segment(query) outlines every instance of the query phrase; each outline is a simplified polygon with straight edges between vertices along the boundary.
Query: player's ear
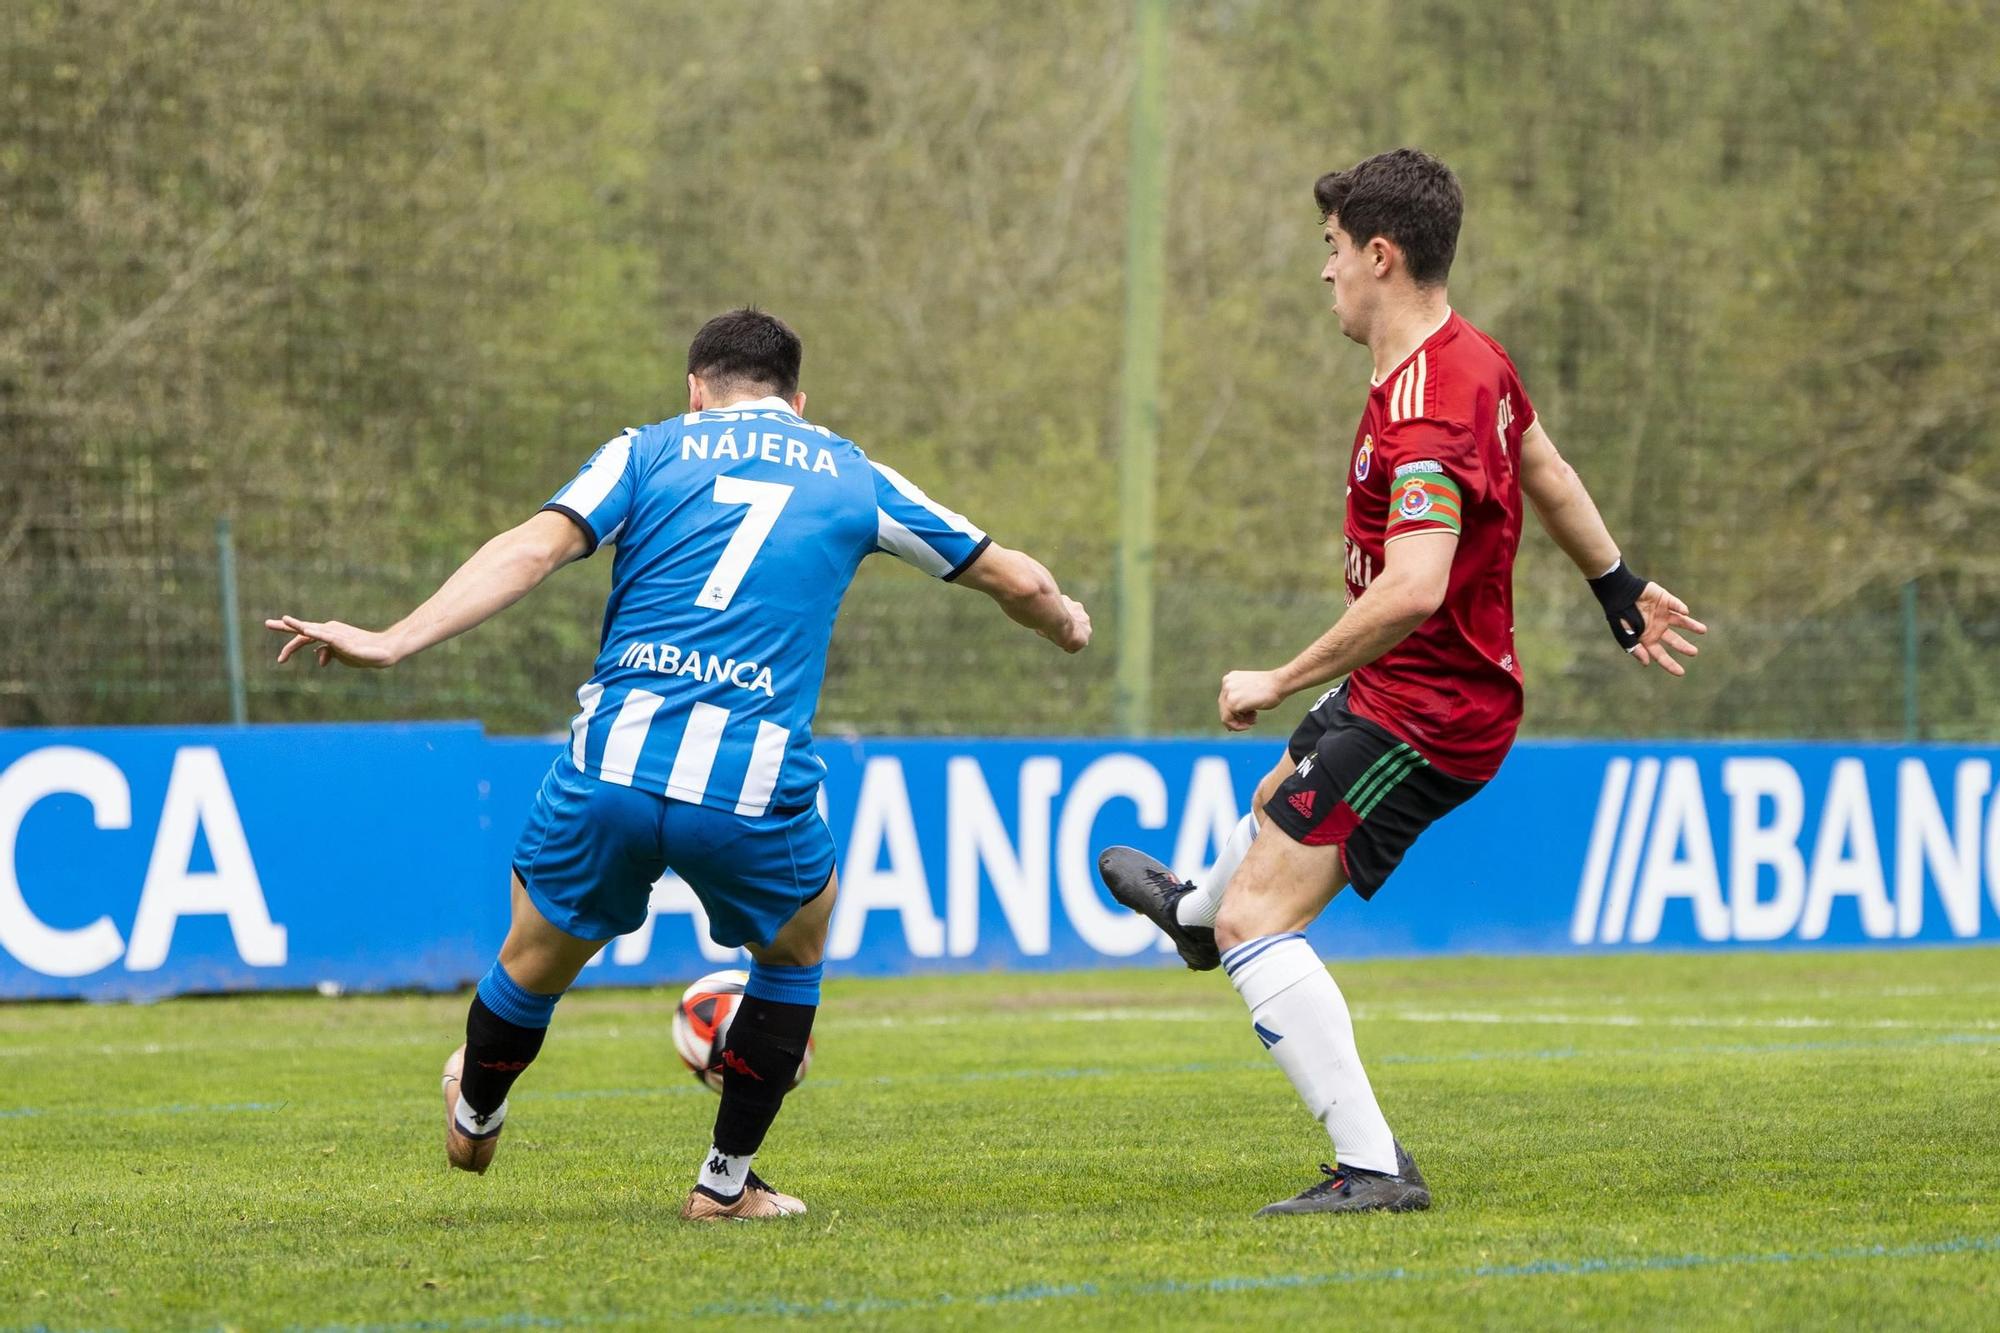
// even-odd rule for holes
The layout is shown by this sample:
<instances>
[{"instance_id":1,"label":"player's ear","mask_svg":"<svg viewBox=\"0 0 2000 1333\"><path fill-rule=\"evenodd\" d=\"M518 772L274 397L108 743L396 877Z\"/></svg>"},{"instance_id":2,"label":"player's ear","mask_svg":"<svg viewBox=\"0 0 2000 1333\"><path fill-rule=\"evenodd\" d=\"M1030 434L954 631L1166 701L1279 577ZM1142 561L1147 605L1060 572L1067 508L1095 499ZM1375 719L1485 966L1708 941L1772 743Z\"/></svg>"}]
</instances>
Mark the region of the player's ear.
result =
<instances>
[{"instance_id":1,"label":"player's ear","mask_svg":"<svg viewBox=\"0 0 2000 1333\"><path fill-rule=\"evenodd\" d=\"M1378 236L1371 239L1368 245L1372 274L1378 278L1385 278L1389 276L1397 253L1392 243L1385 237Z\"/></svg>"},{"instance_id":2,"label":"player's ear","mask_svg":"<svg viewBox=\"0 0 2000 1333\"><path fill-rule=\"evenodd\" d=\"M701 381L693 372L687 375L689 402L689 412L697 412L703 410L704 404L703 386Z\"/></svg>"},{"instance_id":3,"label":"player's ear","mask_svg":"<svg viewBox=\"0 0 2000 1333\"><path fill-rule=\"evenodd\" d=\"M794 414L803 418L806 401L806 394L802 391L797 391L790 397L789 404Z\"/></svg>"}]
</instances>

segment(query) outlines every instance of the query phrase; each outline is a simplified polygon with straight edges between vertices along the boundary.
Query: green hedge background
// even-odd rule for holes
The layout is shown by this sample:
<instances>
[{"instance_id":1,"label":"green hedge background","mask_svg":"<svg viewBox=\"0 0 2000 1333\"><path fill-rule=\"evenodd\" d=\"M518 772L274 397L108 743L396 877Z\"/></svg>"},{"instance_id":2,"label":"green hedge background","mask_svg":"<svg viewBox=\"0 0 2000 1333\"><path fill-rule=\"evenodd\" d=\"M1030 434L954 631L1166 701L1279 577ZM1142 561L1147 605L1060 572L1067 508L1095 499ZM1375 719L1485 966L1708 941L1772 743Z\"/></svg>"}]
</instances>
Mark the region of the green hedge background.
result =
<instances>
[{"instance_id":1,"label":"green hedge background","mask_svg":"<svg viewBox=\"0 0 2000 1333\"><path fill-rule=\"evenodd\" d=\"M1052 567L1097 613L1100 646L1071 662L965 595L884 560L863 571L837 634L820 729L974 734L1107 732L1112 725L1117 396L1131 35L1127 6L803 0L726 7L665 0L580 0L560 5L23 0L10 6L0 144L0 723L207 721L228 716L213 528L226 515L238 543L253 720L475 716L509 732L561 727L592 658L608 561L587 561L490 626L383 676L271 669L259 618L279 610L381 623L406 610L495 529L519 521L616 429L683 411L681 356L703 317L743 301L778 311L804 334L810 413ZM1313 177L1388 146L1423 145L1455 166L1469 196L1453 304L1511 348L1552 436L1583 472L1636 565L1682 591L1715 629L1689 680L1644 679L1616 653L1579 578L1531 524L1516 587L1533 734L1900 736L1912 683L1925 736L1992 738L2000 713L1990 653L2000 642L2000 14L1991 3L1671 0L1457 4L1403 0L1221 0L1173 6L1157 726L1207 732L1222 671L1282 660L1339 611L1340 469L1367 383L1366 353L1339 338L1322 291Z\"/></svg>"}]
</instances>

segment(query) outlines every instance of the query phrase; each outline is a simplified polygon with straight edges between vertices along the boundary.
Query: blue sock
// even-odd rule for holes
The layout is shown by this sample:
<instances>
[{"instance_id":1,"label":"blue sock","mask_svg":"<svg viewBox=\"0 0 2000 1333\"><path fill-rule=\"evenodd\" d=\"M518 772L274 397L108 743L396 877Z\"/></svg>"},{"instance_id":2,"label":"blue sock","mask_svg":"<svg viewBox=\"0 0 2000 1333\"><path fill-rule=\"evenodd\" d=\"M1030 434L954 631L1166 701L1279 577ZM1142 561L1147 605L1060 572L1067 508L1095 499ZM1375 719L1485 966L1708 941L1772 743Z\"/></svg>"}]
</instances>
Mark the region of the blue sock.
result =
<instances>
[{"instance_id":1,"label":"blue sock","mask_svg":"<svg viewBox=\"0 0 2000 1333\"><path fill-rule=\"evenodd\" d=\"M817 963L807 966L770 965L752 960L744 993L746 997L796 1005L817 1006L820 996L823 964Z\"/></svg>"},{"instance_id":2,"label":"blue sock","mask_svg":"<svg viewBox=\"0 0 2000 1333\"><path fill-rule=\"evenodd\" d=\"M477 987L478 996L493 1013L508 1022L527 1028L548 1028L560 995L540 995L527 990L514 981L497 959Z\"/></svg>"}]
</instances>

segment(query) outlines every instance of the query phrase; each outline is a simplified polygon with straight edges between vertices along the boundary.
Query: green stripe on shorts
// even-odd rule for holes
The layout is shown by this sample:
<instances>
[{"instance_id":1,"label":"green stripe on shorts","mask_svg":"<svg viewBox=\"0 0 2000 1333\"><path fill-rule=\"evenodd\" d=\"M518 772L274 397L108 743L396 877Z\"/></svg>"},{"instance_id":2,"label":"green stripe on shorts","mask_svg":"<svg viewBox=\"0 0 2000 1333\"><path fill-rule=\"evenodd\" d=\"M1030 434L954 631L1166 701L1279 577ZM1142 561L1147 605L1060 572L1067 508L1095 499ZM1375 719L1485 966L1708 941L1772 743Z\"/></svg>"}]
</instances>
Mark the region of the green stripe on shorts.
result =
<instances>
[{"instance_id":1,"label":"green stripe on shorts","mask_svg":"<svg viewBox=\"0 0 2000 1333\"><path fill-rule=\"evenodd\" d=\"M1379 757L1350 788L1343 799L1358 813L1362 802L1374 788L1412 749L1407 743L1399 743Z\"/></svg>"},{"instance_id":2,"label":"green stripe on shorts","mask_svg":"<svg viewBox=\"0 0 2000 1333\"><path fill-rule=\"evenodd\" d=\"M1418 768L1428 766L1428 760L1412 751L1407 760L1390 772L1367 799L1365 805L1355 808L1356 818L1364 821L1389 793Z\"/></svg>"}]
</instances>

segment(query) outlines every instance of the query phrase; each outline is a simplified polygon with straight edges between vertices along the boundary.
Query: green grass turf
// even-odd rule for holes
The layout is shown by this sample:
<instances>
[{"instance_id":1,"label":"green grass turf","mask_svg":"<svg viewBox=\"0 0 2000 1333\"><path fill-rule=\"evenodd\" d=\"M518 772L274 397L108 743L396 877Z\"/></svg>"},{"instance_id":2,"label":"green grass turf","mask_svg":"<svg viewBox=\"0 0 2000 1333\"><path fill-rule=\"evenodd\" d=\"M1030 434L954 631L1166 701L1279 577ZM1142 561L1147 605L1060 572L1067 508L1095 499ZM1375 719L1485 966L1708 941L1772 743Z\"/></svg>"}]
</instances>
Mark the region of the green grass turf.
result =
<instances>
[{"instance_id":1,"label":"green grass turf","mask_svg":"<svg viewBox=\"0 0 2000 1333\"><path fill-rule=\"evenodd\" d=\"M818 1324L877 1328L1269 1325L1290 1318L1364 1326L1993 1327L2000 1287L2000 950L1434 961L1338 967L1385 1110L1430 1177L1439 1205L1421 1216L1252 1220L1253 1208L1311 1183L1327 1144L1259 1048L1226 981L1172 970L833 982L823 1006L818 1063L766 1143L759 1169L812 1206L805 1219L698 1228L676 1221L716 1104L671 1055L667 992L581 992L565 1000L545 1054L519 1087L495 1169L482 1179L444 1168L436 1071L462 1024L464 998L233 998L130 1007L0 1007L0 1327L535 1327L763 1322L784 1313Z\"/></svg>"}]
</instances>

